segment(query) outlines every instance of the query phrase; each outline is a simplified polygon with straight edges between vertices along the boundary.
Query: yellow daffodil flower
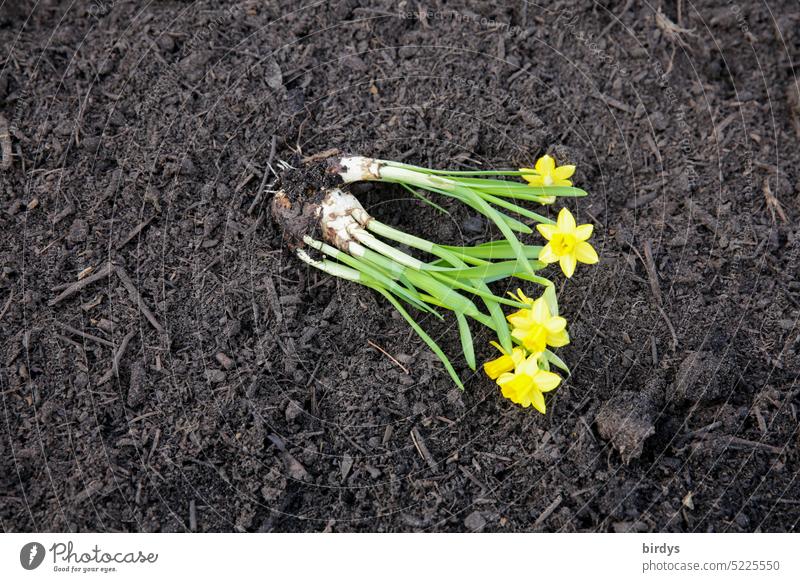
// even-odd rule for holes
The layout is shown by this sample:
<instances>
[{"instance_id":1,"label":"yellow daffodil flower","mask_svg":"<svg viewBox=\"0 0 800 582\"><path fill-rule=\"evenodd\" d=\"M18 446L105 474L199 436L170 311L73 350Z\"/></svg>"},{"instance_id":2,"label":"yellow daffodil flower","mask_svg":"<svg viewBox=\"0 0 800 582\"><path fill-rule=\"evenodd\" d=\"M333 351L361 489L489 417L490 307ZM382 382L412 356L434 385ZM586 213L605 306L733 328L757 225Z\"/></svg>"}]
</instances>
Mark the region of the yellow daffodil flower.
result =
<instances>
[{"instance_id":1,"label":"yellow daffodil flower","mask_svg":"<svg viewBox=\"0 0 800 582\"><path fill-rule=\"evenodd\" d=\"M491 379L496 379L502 374L511 371L525 359L526 354L524 349L515 347L509 355L500 345L495 342L489 342L503 354L501 356L484 364L484 370Z\"/></svg>"},{"instance_id":2,"label":"yellow daffodil flower","mask_svg":"<svg viewBox=\"0 0 800 582\"><path fill-rule=\"evenodd\" d=\"M515 403L525 407L532 405L535 409L544 414L546 409L543 393L548 392L556 388L562 379L556 374L539 368L538 359L538 354L532 354L515 367L515 371L501 374L496 380L501 389L503 396Z\"/></svg>"},{"instance_id":3,"label":"yellow daffodil flower","mask_svg":"<svg viewBox=\"0 0 800 582\"><path fill-rule=\"evenodd\" d=\"M511 295L516 299L531 306L530 308L521 309L506 318L512 326L511 336L522 342L523 346L531 353L539 354L545 350L548 345L554 347L561 347L569 343L569 337L566 328L567 321L563 317L553 316L543 296L535 300L526 296L521 289L517 289L517 296Z\"/></svg>"},{"instance_id":4,"label":"yellow daffodil flower","mask_svg":"<svg viewBox=\"0 0 800 582\"><path fill-rule=\"evenodd\" d=\"M575 270L577 262L588 264L593 264L599 261L596 251L587 241L593 233L593 224L584 224L577 226L573 216L567 208L562 208L558 216L556 225L544 224L538 224L537 229L542 236L549 241L540 251L538 259L547 264L559 262L562 270L568 278L572 276Z\"/></svg>"},{"instance_id":5,"label":"yellow daffodil flower","mask_svg":"<svg viewBox=\"0 0 800 582\"><path fill-rule=\"evenodd\" d=\"M537 160L534 169L526 168L520 168L519 172L526 172L521 176L532 186L572 186L572 182L568 179L574 174L576 167L573 165L565 165L557 167L553 158L548 155L545 155Z\"/></svg>"}]
</instances>

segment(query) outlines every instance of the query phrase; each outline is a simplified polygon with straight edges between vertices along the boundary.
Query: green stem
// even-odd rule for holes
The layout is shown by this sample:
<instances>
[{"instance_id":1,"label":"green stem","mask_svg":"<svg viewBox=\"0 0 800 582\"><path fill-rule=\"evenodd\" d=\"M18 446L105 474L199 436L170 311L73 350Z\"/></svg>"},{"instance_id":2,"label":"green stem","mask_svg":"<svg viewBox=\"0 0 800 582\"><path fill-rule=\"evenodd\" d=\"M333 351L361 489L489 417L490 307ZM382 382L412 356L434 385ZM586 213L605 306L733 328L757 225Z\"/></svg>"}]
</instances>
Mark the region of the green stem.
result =
<instances>
[{"instance_id":1,"label":"green stem","mask_svg":"<svg viewBox=\"0 0 800 582\"><path fill-rule=\"evenodd\" d=\"M452 267L467 267L466 263L450 251L421 238L398 230L374 219L368 223L367 227L381 236L390 239L431 254L451 263ZM494 329L503 348L510 351L512 344L510 333L502 310L496 302L497 298L483 281L477 280L469 280L481 291L475 294L481 295L494 324L491 328ZM492 298L486 297L482 294L487 294Z\"/></svg>"}]
</instances>

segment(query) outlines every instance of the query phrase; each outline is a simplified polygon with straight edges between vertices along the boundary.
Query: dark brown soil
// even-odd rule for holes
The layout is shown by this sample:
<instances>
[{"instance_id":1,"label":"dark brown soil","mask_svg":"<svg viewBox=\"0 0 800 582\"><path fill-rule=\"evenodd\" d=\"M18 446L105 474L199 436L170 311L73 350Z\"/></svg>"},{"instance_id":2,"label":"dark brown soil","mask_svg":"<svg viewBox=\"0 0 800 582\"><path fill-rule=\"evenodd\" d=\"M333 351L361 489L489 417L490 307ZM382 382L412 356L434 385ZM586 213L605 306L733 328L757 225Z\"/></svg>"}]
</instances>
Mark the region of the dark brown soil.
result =
<instances>
[{"instance_id":1,"label":"dark brown soil","mask_svg":"<svg viewBox=\"0 0 800 582\"><path fill-rule=\"evenodd\" d=\"M9 127L12 156L0 171L0 516L3 531L464 531L794 531L800 522L799 429L800 197L800 99L796 74L800 59L800 9L795 0L682 2L558 1L539 4L452 1L220 2L97 0L0 1L0 111ZM511 405L485 376L459 365L468 390L459 393L433 355L374 292L312 272L290 254L268 213L281 165L331 148L437 167L517 167L546 152L579 165L576 181L593 194L571 206L581 220L594 222L602 261L560 286L560 302L571 324L572 344L562 351L574 374L550 399L547 417ZM371 214L417 234L452 244L498 236L484 221L452 203L448 217L390 187L369 184L355 189ZM453 356L459 351L455 327L426 318L423 323ZM492 355L484 334L478 338L482 360Z\"/></svg>"}]
</instances>

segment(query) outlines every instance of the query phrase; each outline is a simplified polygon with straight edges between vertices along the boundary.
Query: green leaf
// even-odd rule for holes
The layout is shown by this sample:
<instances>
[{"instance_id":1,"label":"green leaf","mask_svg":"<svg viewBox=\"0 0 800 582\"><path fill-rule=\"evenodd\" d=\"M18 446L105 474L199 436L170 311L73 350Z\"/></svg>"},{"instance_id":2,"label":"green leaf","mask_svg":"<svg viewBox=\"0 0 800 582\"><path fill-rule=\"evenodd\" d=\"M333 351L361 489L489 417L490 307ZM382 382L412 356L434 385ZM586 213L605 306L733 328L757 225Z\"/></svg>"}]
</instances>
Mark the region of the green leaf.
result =
<instances>
[{"instance_id":1,"label":"green leaf","mask_svg":"<svg viewBox=\"0 0 800 582\"><path fill-rule=\"evenodd\" d=\"M554 220L526 209L503 199L484 192L478 191L478 195L482 197L486 201L511 211L515 213L540 223L547 224L557 224Z\"/></svg>"},{"instance_id":2,"label":"green leaf","mask_svg":"<svg viewBox=\"0 0 800 582\"><path fill-rule=\"evenodd\" d=\"M442 362L451 378L463 392L464 386L447 357L438 345L417 323L409 313L405 310L400 302L388 291L380 287L372 287L387 298L417 334L428 346Z\"/></svg>"},{"instance_id":3,"label":"green leaf","mask_svg":"<svg viewBox=\"0 0 800 582\"><path fill-rule=\"evenodd\" d=\"M457 190L480 207L495 224L508 241L515 253L516 257L521 264L525 272L533 274L533 270L526 256L522 246L512 231L500 216L498 212L479 196L473 192L469 188L461 187L457 187Z\"/></svg>"},{"instance_id":4,"label":"green leaf","mask_svg":"<svg viewBox=\"0 0 800 582\"><path fill-rule=\"evenodd\" d=\"M457 279L477 279L485 281L494 281L506 278L515 274L519 269L519 265L517 261L503 261L479 266L460 268L454 268L447 271L436 274ZM545 264L538 261L532 261L531 265L535 271L545 268Z\"/></svg>"},{"instance_id":5,"label":"green leaf","mask_svg":"<svg viewBox=\"0 0 800 582\"><path fill-rule=\"evenodd\" d=\"M473 371L476 370L476 362L472 337L466 317L463 314L456 312L455 315L457 319L461 343L466 362Z\"/></svg>"},{"instance_id":6,"label":"green leaf","mask_svg":"<svg viewBox=\"0 0 800 582\"><path fill-rule=\"evenodd\" d=\"M356 258L327 245L323 244L319 250L329 256L333 256L346 265L359 271L364 276L368 277L387 289L398 295L411 305L423 311L428 312L440 318L442 317L425 304L413 288L409 289L405 289L399 285L377 265L372 264L366 260Z\"/></svg>"},{"instance_id":7,"label":"green leaf","mask_svg":"<svg viewBox=\"0 0 800 582\"><path fill-rule=\"evenodd\" d=\"M505 315L497 302L484 297L483 300L488 310L494 326L494 330L502 347L509 352L512 348L512 340L509 327L505 319ZM441 257L443 261L448 261L453 267L466 268L466 263L449 250L445 249L438 245L432 245L429 251L436 256ZM468 281L482 292L489 293L492 297L496 297L490 290L484 281L478 279Z\"/></svg>"},{"instance_id":8,"label":"green leaf","mask_svg":"<svg viewBox=\"0 0 800 582\"><path fill-rule=\"evenodd\" d=\"M568 374L571 374L569 367L563 362L563 360L550 350L545 350L544 356L548 362L552 363L552 364Z\"/></svg>"},{"instance_id":9,"label":"green leaf","mask_svg":"<svg viewBox=\"0 0 800 582\"><path fill-rule=\"evenodd\" d=\"M551 315L558 316L559 310L556 293L555 290L555 286L551 284L551 285L546 286L545 290L543 294L544 300L550 311Z\"/></svg>"},{"instance_id":10,"label":"green leaf","mask_svg":"<svg viewBox=\"0 0 800 582\"><path fill-rule=\"evenodd\" d=\"M448 287L454 287L472 294L476 295L489 302L499 303L519 308L527 308L528 306L517 301L512 300L497 296L488 289L484 290L457 279L452 279L438 273L434 273L434 277ZM470 279L468 282L472 282Z\"/></svg>"},{"instance_id":11,"label":"green leaf","mask_svg":"<svg viewBox=\"0 0 800 582\"><path fill-rule=\"evenodd\" d=\"M552 196L567 197L582 197L588 195L585 191L579 188L566 186L532 186L526 183L522 183L499 180L483 179L453 178L453 180L475 189L499 196L518 198L528 200L534 200L530 197Z\"/></svg>"},{"instance_id":12,"label":"green leaf","mask_svg":"<svg viewBox=\"0 0 800 582\"><path fill-rule=\"evenodd\" d=\"M514 277L541 285L545 287L552 287L553 283L549 280L543 277L535 275L531 275L524 273L514 273Z\"/></svg>"},{"instance_id":13,"label":"green leaf","mask_svg":"<svg viewBox=\"0 0 800 582\"><path fill-rule=\"evenodd\" d=\"M486 304L493 322L495 326L493 330L497 333L499 342L503 349L509 352L511 351L513 344L509 326L505 319L505 315L498 303L490 302L486 302Z\"/></svg>"},{"instance_id":14,"label":"green leaf","mask_svg":"<svg viewBox=\"0 0 800 582\"><path fill-rule=\"evenodd\" d=\"M448 177L465 176L521 176L531 172L521 172L517 170L439 170L392 161L382 160L380 161L390 166L412 170L422 173L432 175L439 175Z\"/></svg>"},{"instance_id":15,"label":"green leaf","mask_svg":"<svg viewBox=\"0 0 800 582\"><path fill-rule=\"evenodd\" d=\"M472 201L457 193L429 186L419 186L423 189L455 199L469 206L481 214L493 220L483 209ZM497 215L501 216L510 229L516 232L520 232L526 234L532 234L532 229L520 221L501 212L494 210ZM403 183L390 180L383 180L389 183Z\"/></svg>"},{"instance_id":16,"label":"green leaf","mask_svg":"<svg viewBox=\"0 0 800 582\"><path fill-rule=\"evenodd\" d=\"M443 247L448 250L475 258L495 260L496 259L513 259L517 256L515 251L507 239L486 244L470 247L463 247L449 246ZM533 260L537 259L542 247L534 245L521 245L526 257Z\"/></svg>"},{"instance_id":17,"label":"green leaf","mask_svg":"<svg viewBox=\"0 0 800 582\"><path fill-rule=\"evenodd\" d=\"M414 196L423 202L429 205L435 209L445 214L450 215L448 211L439 205L428 199L414 189L407 185L403 183L399 184L408 191Z\"/></svg>"},{"instance_id":18,"label":"green leaf","mask_svg":"<svg viewBox=\"0 0 800 582\"><path fill-rule=\"evenodd\" d=\"M425 290L441 302L449 309L470 315L479 311L473 302L456 291L451 287L444 284L426 272L417 272L407 268L406 275L411 283L416 287Z\"/></svg>"}]
</instances>

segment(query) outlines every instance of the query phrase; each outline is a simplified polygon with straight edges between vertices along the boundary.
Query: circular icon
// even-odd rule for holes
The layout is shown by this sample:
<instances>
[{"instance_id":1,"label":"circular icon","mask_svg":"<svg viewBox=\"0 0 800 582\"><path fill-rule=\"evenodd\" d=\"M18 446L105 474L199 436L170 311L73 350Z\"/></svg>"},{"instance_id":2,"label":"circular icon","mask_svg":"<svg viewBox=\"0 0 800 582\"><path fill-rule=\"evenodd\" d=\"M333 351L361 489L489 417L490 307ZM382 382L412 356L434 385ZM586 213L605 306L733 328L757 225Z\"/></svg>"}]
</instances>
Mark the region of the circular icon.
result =
<instances>
[{"instance_id":1,"label":"circular icon","mask_svg":"<svg viewBox=\"0 0 800 582\"><path fill-rule=\"evenodd\" d=\"M43 545L37 542L30 542L23 546L20 552L20 562L23 568L27 570L33 570L40 566L44 559L45 555L45 549Z\"/></svg>"}]
</instances>

